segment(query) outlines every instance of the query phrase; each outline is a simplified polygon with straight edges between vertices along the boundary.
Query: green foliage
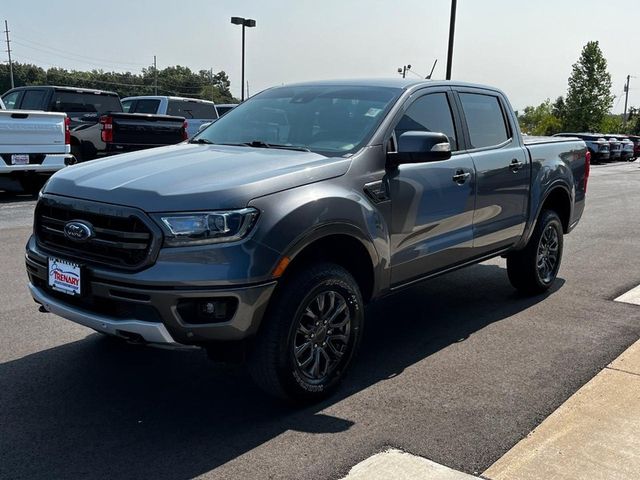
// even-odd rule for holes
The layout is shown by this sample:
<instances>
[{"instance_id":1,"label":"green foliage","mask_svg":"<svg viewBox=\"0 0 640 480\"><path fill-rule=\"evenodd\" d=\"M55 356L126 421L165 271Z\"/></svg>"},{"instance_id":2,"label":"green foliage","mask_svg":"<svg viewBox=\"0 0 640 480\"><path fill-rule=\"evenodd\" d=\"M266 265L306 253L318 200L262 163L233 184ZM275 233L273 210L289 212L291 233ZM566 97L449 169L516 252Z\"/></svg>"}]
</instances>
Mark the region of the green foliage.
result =
<instances>
[{"instance_id":1,"label":"green foliage","mask_svg":"<svg viewBox=\"0 0 640 480\"><path fill-rule=\"evenodd\" d=\"M537 107L530 106L526 107L521 115L518 116L520 127L522 132L531 135L551 135L558 133L562 130L562 121L556 116L555 111L556 104L552 105L550 99L548 99Z\"/></svg>"},{"instance_id":2,"label":"green foliage","mask_svg":"<svg viewBox=\"0 0 640 480\"><path fill-rule=\"evenodd\" d=\"M635 107L630 107L628 114L628 118L626 128L626 133L634 135L640 135L640 109Z\"/></svg>"},{"instance_id":3,"label":"green foliage","mask_svg":"<svg viewBox=\"0 0 640 480\"><path fill-rule=\"evenodd\" d=\"M34 85L49 85L72 86L114 91L122 97L140 95L153 95L155 91L154 85L156 73L153 67L143 69L141 73L121 72L106 72L102 70L81 71L52 68L45 70L35 65L15 63L13 64L15 86ZM215 73L205 70L194 72L187 67L179 66L173 66L157 71L158 95L168 95L207 99L222 103L232 103L236 101L230 91L230 82L226 73L222 71ZM11 88L9 72L9 66L5 64L0 64L0 92L4 92Z\"/></svg>"},{"instance_id":4,"label":"green foliage","mask_svg":"<svg viewBox=\"0 0 640 480\"><path fill-rule=\"evenodd\" d=\"M617 134L624 133L625 128L624 128L622 116L613 114L607 114L603 119L600 126L599 132L607 134Z\"/></svg>"},{"instance_id":5,"label":"green foliage","mask_svg":"<svg viewBox=\"0 0 640 480\"><path fill-rule=\"evenodd\" d=\"M573 70L569 80L569 85L565 105L566 109L565 116L565 126L567 130L576 131L599 131L613 103L613 97L611 93L611 77L607 70L607 63L597 41L591 41L584 46L580 58L573 66Z\"/></svg>"}]
</instances>

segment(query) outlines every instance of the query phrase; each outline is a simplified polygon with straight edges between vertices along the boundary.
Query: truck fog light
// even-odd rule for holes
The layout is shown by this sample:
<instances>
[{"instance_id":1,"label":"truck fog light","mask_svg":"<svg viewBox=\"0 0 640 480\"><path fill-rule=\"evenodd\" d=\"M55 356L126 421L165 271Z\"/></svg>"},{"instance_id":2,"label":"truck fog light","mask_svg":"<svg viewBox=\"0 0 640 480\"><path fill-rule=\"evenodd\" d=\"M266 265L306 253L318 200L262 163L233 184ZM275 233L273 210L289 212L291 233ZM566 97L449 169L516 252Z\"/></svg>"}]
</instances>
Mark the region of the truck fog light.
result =
<instances>
[{"instance_id":1,"label":"truck fog light","mask_svg":"<svg viewBox=\"0 0 640 480\"><path fill-rule=\"evenodd\" d=\"M225 322L231 319L235 313L239 301L234 297L217 297L215 298L207 298L185 299L179 301L177 307L178 313L184 323L191 324L208 324Z\"/></svg>"}]
</instances>

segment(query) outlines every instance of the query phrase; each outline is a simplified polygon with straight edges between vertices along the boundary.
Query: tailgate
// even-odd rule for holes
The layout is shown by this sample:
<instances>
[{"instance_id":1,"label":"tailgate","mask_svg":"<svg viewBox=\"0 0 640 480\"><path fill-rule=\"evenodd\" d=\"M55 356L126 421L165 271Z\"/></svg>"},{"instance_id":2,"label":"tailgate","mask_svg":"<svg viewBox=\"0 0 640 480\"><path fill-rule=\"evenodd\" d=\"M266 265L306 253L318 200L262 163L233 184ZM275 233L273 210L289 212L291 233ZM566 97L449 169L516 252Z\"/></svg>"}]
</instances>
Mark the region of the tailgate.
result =
<instances>
[{"instance_id":1,"label":"tailgate","mask_svg":"<svg viewBox=\"0 0 640 480\"><path fill-rule=\"evenodd\" d=\"M0 153L12 153L21 154L38 153L61 154L68 153L69 148L65 143L65 114L39 111L17 110L5 110L0 112Z\"/></svg>"},{"instance_id":2,"label":"tailgate","mask_svg":"<svg viewBox=\"0 0 640 480\"><path fill-rule=\"evenodd\" d=\"M129 114L121 113L112 113L113 133L113 144L122 145L136 145L155 146L175 144L183 141L184 118L164 115Z\"/></svg>"}]
</instances>

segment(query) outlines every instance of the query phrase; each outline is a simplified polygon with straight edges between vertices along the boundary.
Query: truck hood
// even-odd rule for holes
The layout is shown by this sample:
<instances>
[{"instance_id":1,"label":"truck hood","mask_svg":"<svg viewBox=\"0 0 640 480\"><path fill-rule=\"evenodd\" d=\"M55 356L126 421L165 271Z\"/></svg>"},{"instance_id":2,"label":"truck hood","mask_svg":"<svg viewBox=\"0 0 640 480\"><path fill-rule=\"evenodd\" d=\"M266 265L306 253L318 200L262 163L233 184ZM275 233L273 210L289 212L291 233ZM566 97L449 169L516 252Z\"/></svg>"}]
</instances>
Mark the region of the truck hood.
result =
<instances>
[{"instance_id":1,"label":"truck hood","mask_svg":"<svg viewBox=\"0 0 640 480\"><path fill-rule=\"evenodd\" d=\"M181 144L114 156L108 159L94 160L61 170L52 177L44 189L45 193L136 207L148 212L190 211L196 210L240 208L246 206L251 199L295 187L343 175L349 168L350 160L339 157L327 157L314 153L288 150L212 145Z\"/></svg>"}]
</instances>

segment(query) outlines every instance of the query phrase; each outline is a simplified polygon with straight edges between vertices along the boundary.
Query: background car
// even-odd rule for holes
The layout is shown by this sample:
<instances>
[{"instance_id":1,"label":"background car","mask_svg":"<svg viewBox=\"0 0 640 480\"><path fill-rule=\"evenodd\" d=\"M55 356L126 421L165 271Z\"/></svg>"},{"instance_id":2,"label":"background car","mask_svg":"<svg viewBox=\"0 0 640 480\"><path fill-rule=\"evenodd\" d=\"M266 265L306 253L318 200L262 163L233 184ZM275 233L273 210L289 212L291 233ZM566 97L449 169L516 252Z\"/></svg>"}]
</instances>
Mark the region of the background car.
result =
<instances>
[{"instance_id":1,"label":"background car","mask_svg":"<svg viewBox=\"0 0 640 480\"><path fill-rule=\"evenodd\" d=\"M597 163L608 160L610 157L610 143L603 137L605 136L595 133L559 133L552 136L557 137L574 137L582 139L586 144L588 149L591 154L591 159L592 163Z\"/></svg>"},{"instance_id":2,"label":"background car","mask_svg":"<svg viewBox=\"0 0 640 480\"><path fill-rule=\"evenodd\" d=\"M200 129L201 125L209 123L219 117L214 102L200 99L182 97L166 96L136 96L124 98L122 101L123 111L130 113L138 113L175 116L184 117L187 122L187 135L190 137L196 134Z\"/></svg>"},{"instance_id":3,"label":"background car","mask_svg":"<svg viewBox=\"0 0 640 480\"><path fill-rule=\"evenodd\" d=\"M216 107L219 116L223 116L223 115L237 106L237 104L217 104Z\"/></svg>"},{"instance_id":4,"label":"background car","mask_svg":"<svg viewBox=\"0 0 640 480\"><path fill-rule=\"evenodd\" d=\"M615 137L611 136L607 136L607 140L610 146L610 160L620 160L622 155L622 143Z\"/></svg>"},{"instance_id":5,"label":"background car","mask_svg":"<svg viewBox=\"0 0 640 480\"><path fill-rule=\"evenodd\" d=\"M634 158L636 158L640 157L640 136L633 135L629 135L629 139L634 143Z\"/></svg>"},{"instance_id":6,"label":"background car","mask_svg":"<svg viewBox=\"0 0 640 480\"><path fill-rule=\"evenodd\" d=\"M635 145L633 141L626 135L615 135L615 138L621 142L621 161L631 161L634 157L634 153Z\"/></svg>"}]
</instances>

